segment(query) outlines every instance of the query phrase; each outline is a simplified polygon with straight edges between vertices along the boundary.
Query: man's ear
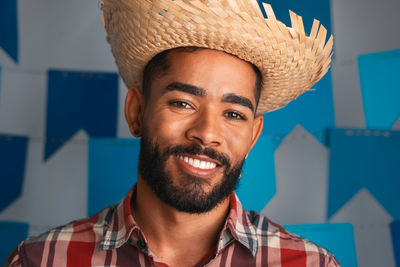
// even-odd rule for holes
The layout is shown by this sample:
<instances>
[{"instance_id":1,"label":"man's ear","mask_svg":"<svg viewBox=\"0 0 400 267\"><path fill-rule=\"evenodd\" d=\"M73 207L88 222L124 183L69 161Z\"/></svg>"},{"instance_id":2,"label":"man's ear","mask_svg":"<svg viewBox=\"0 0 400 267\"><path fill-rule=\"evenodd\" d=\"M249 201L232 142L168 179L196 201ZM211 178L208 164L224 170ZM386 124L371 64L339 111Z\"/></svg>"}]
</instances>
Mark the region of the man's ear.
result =
<instances>
[{"instance_id":1,"label":"man's ear","mask_svg":"<svg viewBox=\"0 0 400 267\"><path fill-rule=\"evenodd\" d=\"M253 148L262 132L263 126L263 119L264 119L262 115L257 115L254 119L253 129L253 133L251 145L249 151L246 156L245 158L247 158L252 148Z\"/></svg>"},{"instance_id":2,"label":"man's ear","mask_svg":"<svg viewBox=\"0 0 400 267\"><path fill-rule=\"evenodd\" d=\"M133 87L129 89L129 90L126 96L125 105L125 117L130 129L131 134L135 137L140 137L142 133L142 125L144 106L144 100L143 93L137 87Z\"/></svg>"}]
</instances>

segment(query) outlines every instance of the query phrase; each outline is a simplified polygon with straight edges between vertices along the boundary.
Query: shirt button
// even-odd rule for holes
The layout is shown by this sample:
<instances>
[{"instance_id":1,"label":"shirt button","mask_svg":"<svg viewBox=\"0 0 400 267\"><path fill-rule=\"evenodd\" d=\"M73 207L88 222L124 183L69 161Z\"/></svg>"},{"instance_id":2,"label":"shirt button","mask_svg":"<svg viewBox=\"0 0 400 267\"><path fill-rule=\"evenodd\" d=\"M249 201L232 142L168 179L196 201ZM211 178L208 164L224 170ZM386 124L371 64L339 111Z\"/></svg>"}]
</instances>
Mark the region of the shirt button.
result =
<instances>
[{"instance_id":1,"label":"shirt button","mask_svg":"<svg viewBox=\"0 0 400 267\"><path fill-rule=\"evenodd\" d=\"M140 240L137 241L137 246L141 249L145 249L146 247L146 245L144 241Z\"/></svg>"}]
</instances>

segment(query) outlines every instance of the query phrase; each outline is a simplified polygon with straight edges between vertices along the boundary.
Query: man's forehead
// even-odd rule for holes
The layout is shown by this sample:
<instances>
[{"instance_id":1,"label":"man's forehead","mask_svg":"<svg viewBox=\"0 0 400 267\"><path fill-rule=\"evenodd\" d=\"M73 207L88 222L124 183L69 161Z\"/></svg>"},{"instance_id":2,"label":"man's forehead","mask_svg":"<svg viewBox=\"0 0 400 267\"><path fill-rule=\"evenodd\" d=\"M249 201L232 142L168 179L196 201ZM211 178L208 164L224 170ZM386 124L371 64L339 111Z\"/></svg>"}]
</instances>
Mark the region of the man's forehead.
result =
<instances>
[{"instance_id":1,"label":"man's forehead","mask_svg":"<svg viewBox=\"0 0 400 267\"><path fill-rule=\"evenodd\" d=\"M251 63L241 59L235 55L225 52L225 51L206 48L198 47L177 47L179 48L172 49L168 55L169 59L171 60L175 59L186 60L191 61L189 60L196 58L192 56L195 55L201 55L201 57L211 57L214 59L218 60L222 60L226 58L229 58L233 60L239 61L250 66L251 66Z\"/></svg>"},{"instance_id":2,"label":"man's forehead","mask_svg":"<svg viewBox=\"0 0 400 267\"><path fill-rule=\"evenodd\" d=\"M247 89L253 94L256 80L256 75L251 64L237 57L221 51L202 48L190 49L176 49L171 51L168 56L168 69L164 75L173 79L182 79L183 83L187 78L186 82L192 81L192 84L203 88L206 90L215 90L218 85L222 87L226 86L232 89L239 86L242 90L242 93L246 93ZM174 80L173 82L180 81L178 80ZM205 86L208 84L213 86Z\"/></svg>"},{"instance_id":3,"label":"man's forehead","mask_svg":"<svg viewBox=\"0 0 400 267\"><path fill-rule=\"evenodd\" d=\"M145 69L146 84L150 85L144 92L155 101L169 91L189 91L196 92L196 95L206 95L221 102L239 102L250 108L254 114L257 107L261 79L261 75L256 67L250 63L230 54L221 51L203 48L193 47L182 47L164 51L153 58ZM171 84L185 84L185 90L167 90ZM244 101L235 101L239 99L247 99ZM226 95L231 95L228 99Z\"/></svg>"}]
</instances>

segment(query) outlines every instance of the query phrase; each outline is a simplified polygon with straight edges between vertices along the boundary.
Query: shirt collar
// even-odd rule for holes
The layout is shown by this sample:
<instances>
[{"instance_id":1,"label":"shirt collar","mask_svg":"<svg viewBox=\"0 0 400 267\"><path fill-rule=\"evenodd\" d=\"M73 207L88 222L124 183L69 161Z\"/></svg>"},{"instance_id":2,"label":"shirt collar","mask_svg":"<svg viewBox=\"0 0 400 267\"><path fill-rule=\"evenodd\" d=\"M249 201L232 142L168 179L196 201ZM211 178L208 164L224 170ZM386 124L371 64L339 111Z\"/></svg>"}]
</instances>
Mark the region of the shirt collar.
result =
<instances>
[{"instance_id":1,"label":"shirt collar","mask_svg":"<svg viewBox=\"0 0 400 267\"><path fill-rule=\"evenodd\" d=\"M250 220L247 214L234 191L230 196L230 210L219 240L218 248L218 252L223 249L226 245L230 244L234 239L240 243L248 249L252 254L254 258L257 254L258 246L258 241L256 228Z\"/></svg>"},{"instance_id":2,"label":"shirt collar","mask_svg":"<svg viewBox=\"0 0 400 267\"><path fill-rule=\"evenodd\" d=\"M145 240L145 238L139 227L134 220L132 213L131 200L136 191L136 184L118 205L110 208L105 212L101 213L98 222L104 222L104 227L98 227L98 229L103 229L103 237L99 247L100 250L106 250L120 247L130 239L137 240ZM258 245L256 229L249 219L236 194L233 191L230 197L230 211L222 231L221 232L218 247L218 252L234 240L236 240L250 250L254 258L257 253Z\"/></svg>"},{"instance_id":3,"label":"shirt collar","mask_svg":"<svg viewBox=\"0 0 400 267\"><path fill-rule=\"evenodd\" d=\"M131 200L136 191L136 185L132 187L132 188L121 202L117 206L113 206L105 213L100 213L106 218L99 218L98 222L104 221L103 232L103 237L98 250L103 250L114 249L120 247L130 239L133 234L133 238L137 240L141 238L141 232L132 215Z\"/></svg>"}]
</instances>

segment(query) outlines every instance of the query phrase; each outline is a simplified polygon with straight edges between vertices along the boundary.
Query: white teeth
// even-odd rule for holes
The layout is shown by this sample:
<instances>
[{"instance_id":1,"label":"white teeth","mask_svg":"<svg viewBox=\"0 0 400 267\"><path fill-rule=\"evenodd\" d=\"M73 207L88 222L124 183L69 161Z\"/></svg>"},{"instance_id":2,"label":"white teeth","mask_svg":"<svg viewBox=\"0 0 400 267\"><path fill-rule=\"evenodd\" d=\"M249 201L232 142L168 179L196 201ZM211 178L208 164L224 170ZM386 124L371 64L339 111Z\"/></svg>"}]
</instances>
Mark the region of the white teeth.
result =
<instances>
[{"instance_id":1,"label":"white teeth","mask_svg":"<svg viewBox=\"0 0 400 267\"><path fill-rule=\"evenodd\" d=\"M204 169L205 167L205 169L209 169L210 167L210 162L206 162Z\"/></svg>"},{"instance_id":2,"label":"white teeth","mask_svg":"<svg viewBox=\"0 0 400 267\"><path fill-rule=\"evenodd\" d=\"M217 167L216 163L207 161L204 161L197 159L190 158L185 156L185 157L178 155L177 158L184 161L185 162L191 165L196 168L203 169L212 169Z\"/></svg>"},{"instance_id":3,"label":"white teeth","mask_svg":"<svg viewBox=\"0 0 400 267\"><path fill-rule=\"evenodd\" d=\"M207 163L208 163L210 162L201 161L199 168L203 169L207 169Z\"/></svg>"},{"instance_id":4,"label":"white teeth","mask_svg":"<svg viewBox=\"0 0 400 267\"><path fill-rule=\"evenodd\" d=\"M200 166L200 162L197 158L196 160L195 158L193 166L197 168L201 167Z\"/></svg>"}]
</instances>

